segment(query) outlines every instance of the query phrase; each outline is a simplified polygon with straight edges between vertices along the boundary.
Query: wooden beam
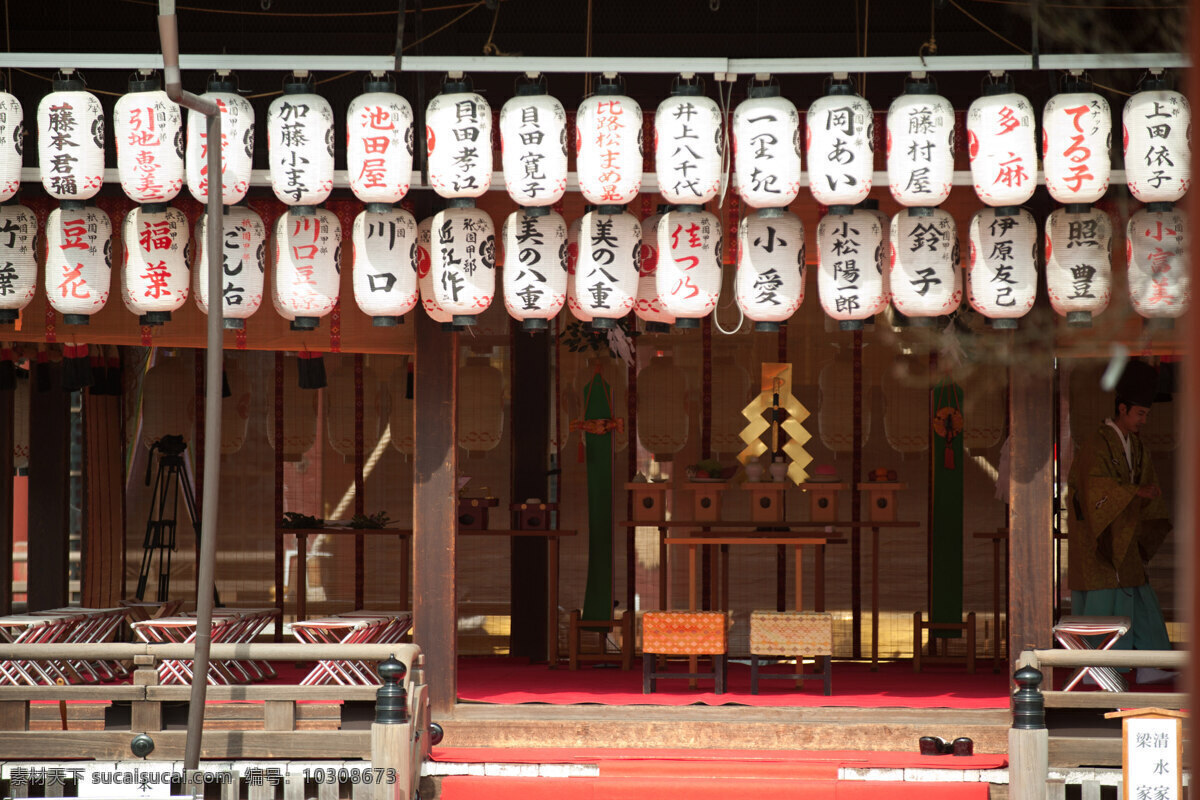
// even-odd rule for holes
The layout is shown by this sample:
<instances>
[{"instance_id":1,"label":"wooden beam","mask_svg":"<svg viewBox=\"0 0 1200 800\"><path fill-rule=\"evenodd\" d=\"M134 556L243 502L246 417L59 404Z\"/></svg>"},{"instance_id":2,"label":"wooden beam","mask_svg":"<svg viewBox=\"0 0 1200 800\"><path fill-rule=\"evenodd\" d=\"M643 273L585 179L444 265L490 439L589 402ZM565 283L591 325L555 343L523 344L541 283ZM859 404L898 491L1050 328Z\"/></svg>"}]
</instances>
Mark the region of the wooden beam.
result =
<instances>
[{"instance_id":1,"label":"wooden beam","mask_svg":"<svg viewBox=\"0 0 1200 800\"><path fill-rule=\"evenodd\" d=\"M9 615L12 610L14 476L14 416L17 391L2 391L0 395L0 615Z\"/></svg>"},{"instance_id":2,"label":"wooden beam","mask_svg":"<svg viewBox=\"0 0 1200 800\"><path fill-rule=\"evenodd\" d=\"M89 394L84 397L84 486L86 515L81 544L82 559L81 602L85 607L100 608L117 606L124 597L125 555L124 480L124 438L122 430L121 397Z\"/></svg>"},{"instance_id":3,"label":"wooden beam","mask_svg":"<svg viewBox=\"0 0 1200 800\"><path fill-rule=\"evenodd\" d=\"M50 364L49 387L44 391L33 390L30 414L30 431L37 431L31 442L29 477L29 501L28 574L37 579L28 581L28 606L32 611L66 606L69 600L68 565L69 551L70 393L63 389L61 365Z\"/></svg>"},{"instance_id":4,"label":"wooden beam","mask_svg":"<svg viewBox=\"0 0 1200 800\"><path fill-rule=\"evenodd\" d=\"M416 345L414 388L414 415L415 419L413 501L414 639L425 655L432 712L437 713L451 710L456 702L457 612L456 608L457 456L457 414L458 334L447 332L422 312L414 314Z\"/></svg>"},{"instance_id":5,"label":"wooden beam","mask_svg":"<svg viewBox=\"0 0 1200 800\"><path fill-rule=\"evenodd\" d=\"M1196 586L1196 578L1200 571L1200 546L1196 545L1194 532L1200 515L1200 424L1194 413L1188 413L1200 399L1200 349L1200 321L1194 311L1184 316L1183 349L1184 353L1182 402L1175 404L1177 408L1176 429L1180 431L1179 463L1176 484L1176 541L1181 544L1179 577L1186 588L1184 598L1191 629L1200 618L1200 591ZM1200 26L1193 22L1200 18L1200 0L1193 0L1189 3L1192 22L1189 26L1188 47L1192 59L1200 58ZM1200 648L1193 646L1188 648L1190 654L1191 700L1193 709L1198 695L1195 677L1200 669ZM1200 82L1192 72L1186 89L1192 103L1200 101ZM1189 222L1192 231L1200 221L1200 205L1192 203L1189 208Z\"/></svg>"}]
</instances>

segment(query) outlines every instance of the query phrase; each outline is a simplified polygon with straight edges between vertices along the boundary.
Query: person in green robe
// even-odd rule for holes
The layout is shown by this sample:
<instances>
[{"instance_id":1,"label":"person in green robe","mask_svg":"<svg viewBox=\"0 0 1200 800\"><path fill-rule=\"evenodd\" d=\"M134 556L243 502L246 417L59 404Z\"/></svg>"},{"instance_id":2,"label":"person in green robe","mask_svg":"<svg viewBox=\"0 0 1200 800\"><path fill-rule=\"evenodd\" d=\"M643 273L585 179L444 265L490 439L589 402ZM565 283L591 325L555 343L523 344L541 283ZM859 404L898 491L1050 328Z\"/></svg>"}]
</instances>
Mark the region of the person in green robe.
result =
<instances>
[{"instance_id":1,"label":"person in green robe","mask_svg":"<svg viewBox=\"0 0 1200 800\"><path fill-rule=\"evenodd\" d=\"M1127 365L1116 387L1114 417L1105 420L1082 447L1073 464L1069 478L1070 506L1068 583L1072 593L1072 613L1081 616L1125 616L1131 619L1131 630L1115 644L1114 649L1172 650L1158 599L1147 578L1146 567L1172 529L1152 458L1138 434L1147 421L1157 389L1157 370L1136 359ZM1161 670L1139 669L1138 683L1166 681L1175 674Z\"/></svg>"}]
</instances>

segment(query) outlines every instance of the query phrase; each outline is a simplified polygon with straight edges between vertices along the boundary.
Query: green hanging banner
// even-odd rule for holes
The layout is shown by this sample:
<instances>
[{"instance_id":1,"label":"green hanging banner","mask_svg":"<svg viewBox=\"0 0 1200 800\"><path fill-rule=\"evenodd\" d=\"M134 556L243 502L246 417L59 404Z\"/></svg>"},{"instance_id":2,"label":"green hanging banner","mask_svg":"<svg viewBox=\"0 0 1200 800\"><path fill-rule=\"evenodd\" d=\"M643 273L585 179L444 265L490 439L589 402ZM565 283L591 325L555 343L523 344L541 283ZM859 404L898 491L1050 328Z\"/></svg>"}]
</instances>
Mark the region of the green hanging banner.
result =
<instances>
[{"instance_id":1,"label":"green hanging banner","mask_svg":"<svg viewBox=\"0 0 1200 800\"><path fill-rule=\"evenodd\" d=\"M588 569L584 605L582 611L582 620L609 620L613 618L613 521L612 516L613 494L613 440L612 431L621 425L620 421L614 420L611 405L611 387L598 372L584 388L584 421L573 426L581 430L584 442L587 477L589 533Z\"/></svg>"},{"instance_id":2,"label":"green hanging banner","mask_svg":"<svg viewBox=\"0 0 1200 800\"><path fill-rule=\"evenodd\" d=\"M963 607L963 494L964 490L963 425L963 389L952 382L940 382L932 388L933 409L932 492L931 549L931 622L961 624ZM960 630L932 630L931 635L949 638L958 638L962 635Z\"/></svg>"}]
</instances>

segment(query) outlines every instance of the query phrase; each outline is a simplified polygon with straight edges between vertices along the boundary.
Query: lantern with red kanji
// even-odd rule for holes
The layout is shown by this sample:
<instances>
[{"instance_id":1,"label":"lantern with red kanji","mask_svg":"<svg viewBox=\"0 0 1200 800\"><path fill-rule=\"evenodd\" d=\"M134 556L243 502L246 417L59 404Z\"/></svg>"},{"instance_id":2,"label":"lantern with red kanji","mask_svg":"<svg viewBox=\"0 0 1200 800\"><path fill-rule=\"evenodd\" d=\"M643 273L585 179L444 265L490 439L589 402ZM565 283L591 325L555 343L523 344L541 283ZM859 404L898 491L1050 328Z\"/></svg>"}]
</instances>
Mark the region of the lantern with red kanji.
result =
<instances>
[{"instance_id":1,"label":"lantern with red kanji","mask_svg":"<svg viewBox=\"0 0 1200 800\"><path fill-rule=\"evenodd\" d=\"M226 72L219 72L208 80L206 92L200 97L216 104L221 114L222 205L234 205L244 198L250 186L255 136L255 114L250 102L239 94L235 80ZM208 190L207 117L189 108L187 118L186 177L189 191L198 202L206 203Z\"/></svg>"},{"instance_id":2,"label":"lantern with red kanji","mask_svg":"<svg viewBox=\"0 0 1200 800\"><path fill-rule=\"evenodd\" d=\"M502 227L504 262L503 282L505 306L510 316L521 321L523 331L546 330L549 321L560 312L566 300L567 282L567 226L562 216L542 206L519 209L508 216Z\"/></svg>"},{"instance_id":3,"label":"lantern with red kanji","mask_svg":"<svg viewBox=\"0 0 1200 800\"><path fill-rule=\"evenodd\" d=\"M1085 204L1077 204L1054 210L1047 219L1045 230L1045 251L1047 291L1052 306L1057 313L1065 317L1069 327L1090 327L1093 317L1103 312L1110 302L1112 282L1111 252L1112 226L1107 213Z\"/></svg>"},{"instance_id":4,"label":"lantern with red kanji","mask_svg":"<svg viewBox=\"0 0 1200 800\"><path fill-rule=\"evenodd\" d=\"M851 82L834 81L828 88L827 94L813 102L806 117L807 159L810 191L817 202L830 206L856 205L868 195L872 187L874 162L874 132L873 111L869 103L855 92Z\"/></svg>"},{"instance_id":5,"label":"lantern with red kanji","mask_svg":"<svg viewBox=\"0 0 1200 800\"><path fill-rule=\"evenodd\" d=\"M419 300L417 270L418 254L416 221L408 211L384 205L369 204L356 218L352 229L353 261L352 281L355 300L360 310L371 317L373 326L393 326L399 324L399 318L413 309Z\"/></svg>"},{"instance_id":6,"label":"lantern with red kanji","mask_svg":"<svg viewBox=\"0 0 1200 800\"><path fill-rule=\"evenodd\" d=\"M638 273L641 251L641 222L621 206L601 206L582 217L578 243L579 253L575 271L575 296L583 312L590 316L592 329L614 328L617 321L632 310L637 293Z\"/></svg>"},{"instance_id":7,"label":"lantern with red kanji","mask_svg":"<svg viewBox=\"0 0 1200 800\"><path fill-rule=\"evenodd\" d=\"M783 209L760 209L744 217L739 224L737 240L737 270L735 292L738 305L747 318L754 322L754 330L766 332L778 331L780 323L787 321L801 307L805 292L805 261L806 245L804 227L799 217Z\"/></svg>"},{"instance_id":8,"label":"lantern with red kanji","mask_svg":"<svg viewBox=\"0 0 1200 800\"><path fill-rule=\"evenodd\" d=\"M222 219L222 322L225 329L243 329L246 320L256 312L262 304L265 279L266 254L265 227L259 215L248 207L237 206L225 209ZM203 313L207 314L209 305L207 215L201 215L196 225L195 236L197 255L194 283L194 292L197 304Z\"/></svg>"},{"instance_id":9,"label":"lantern with red kanji","mask_svg":"<svg viewBox=\"0 0 1200 800\"><path fill-rule=\"evenodd\" d=\"M634 312L636 316L644 321L646 333L665 333L670 331L670 326L676 319L666 311L658 294L657 283L657 269L659 256L657 226L663 215L670 209L670 205L659 205L656 214L647 217L641 221L642 232L637 295L635 299Z\"/></svg>"},{"instance_id":10,"label":"lantern with red kanji","mask_svg":"<svg viewBox=\"0 0 1200 800\"><path fill-rule=\"evenodd\" d=\"M1031 310L1036 299L1038 281L1037 264L1037 227L1032 215L1023 209L995 208L983 210L974 215L969 226L969 256L966 279L968 301L973 308L989 320L994 329L1015 329L1017 321Z\"/></svg>"},{"instance_id":11,"label":"lantern with red kanji","mask_svg":"<svg viewBox=\"0 0 1200 800\"><path fill-rule=\"evenodd\" d=\"M1190 300L1190 282L1185 214L1168 203L1154 203L1134 213L1129 219L1126 230L1129 293L1135 311L1144 318L1170 320L1181 316L1187 311Z\"/></svg>"},{"instance_id":12,"label":"lantern with red kanji","mask_svg":"<svg viewBox=\"0 0 1200 800\"><path fill-rule=\"evenodd\" d=\"M431 231L432 240L431 262L432 286L438 305L452 316L455 325L475 325L477 316L490 306L495 293L496 249L494 227L489 214L475 207L472 199L454 199L448 207L434 216Z\"/></svg>"},{"instance_id":13,"label":"lantern with red kanji","mask_svg":"<svg viewBox=\"0 0 1200 800\"><path fill-rule=\"evenodd\" d=\"M172 313L185 303L190 291L190 272L187 259L187 249L190 231L186 216L179 210L164 204L147 204L129 211L123 226L123 237L125 249L123 299L128 310L140 316L140 325L157 325L170 321Z\"/></svg>"},{"instance_id":14,"label":"lantern with red kanji","mask_svg":"<svg viewBox=\"0 0 1200 800\"><path fill-rule=\"evenodd\" d=\"M431 100L426 109L426 144L429 181L435 192L443 198L478 198L490 189L493 164L491 141L492 123L491 109L482 96L470 90L470 84L464 80L448 80L443 84L442 92Z\"/></svg>"},{"instance_id":15,"label":"lantern with red kanji","mask_svg":"<svg viewBox=\"0 0 1200 800\"><path fill-rule=\"evenodd\" d=\"M561 199L567 187L568 156L565 109L557 99L547 94L544 82L523 82L517 86L517 95L506 102L500 112L500 128L503 172L507 193L518 205L529 207L551 206Z\"/></svg>"},{"instance_id":16,"label":"lantern with red kanji","mask_svg":"<svg viewBox=\"0 0 1200 800\"><path fill-rule=\"evenodd\" d=\"M18 99L10 93L0 91L0 201L5 201L13 197L20 187L23 158L23 108Z\"/></svg>"},{"instance_id":17,"label":"lantern with red kanji","mask_svg":"<svg viewBox=\"0 0 1200 800\"><path fill-rule=\"evenodd\" d=\"M906 81L903 93L892 102L887 115L887 167L889 187L894 198L902 205L912 207L937 206L948 198L953 183L954 111L949 101L937 93L934 83L929 78L911 78Z\"/></svg>"},{"instance_id":18,"label":"lantern with red kanji","mask_svg":"<svg viewBox=\"0 0 1200 800\"><path fill-rule=\"evenodd\" d=\"M1065 92L1052 96L1045 105L1042 117L1043 166L1047 189L1054 199L1063 204L1089 204L1098 201L1108 189L1111 171L1110 153L1112 133L1112 120L1108 101L1098 93L1089 90L1090 86L1082 78L1071 76L1064 85Z\"/></svg>"},{"instance_id":19,"label":"lantern with red kanji","mask_svg":"<svg viewBox=\"0 0 1200 800\"><path fill-rule=\"evenodd\" d=\"M104 148L104 114L100 103L95 96L85 90L83 81L75 76L53 80L51 92L43 97L38 107L37 121L38 133L38 160L44 188L50 196L62 201L90 199L98 193L103 184L105 163Z\"/></svg>"},{"instance_id":20,"label":"lantern with red kanji","mask_svg":"<svg viewBox=\"0 0 1200 800\"><path fill-rule=\"evenodd\" d=\"M319 319L332 311L339 298L342 231L337 215L323 208L305 209L293 208L278 218L274 231L275 253L274 285L280 308L294 316L293 325L296 329L316 329Z\"/></svg>"},{"instance_id":21,"label":"lantern with red kanji","mask_svg":"<svg viewBox=\"0 0 1200 800\"><path fill-rule=\"evenodd\" d=\"M676 318L675 325L680 328L694 328L699 326L699 319L714 311L721 292L723 233L721 224L715 215L698 206L680 205L663 215L657 226L659 255L656 273L657 290L664 310Z\"/></svg>"},{"instance_id":22,"label":"lantern with red kanji","mask_svg":"<svg viewBox=\"0 0 1200 800\"><path fill-rule=\"evenodd\" d=\"M702 84L682 82L677 78L669 97L657 107L654 123L655 165L660 194L668 203L702 205L718 195L722 173L723 141L722 114L716 102L702 94Z\"/></svg>"},{"instance_id":23,"label":"lantern with red kanji","mask_svg":"<svg viewBox=\"0 0 1200 800\"><path fill-rule=\"evenodd\" d=\"M284 83L283 94L272 102L268 109L268 155L272 189L280 201L290 206L315 206L328 198L333 186L334 160L334 116L328 100L312 91L312 84L306 79L294 76Z\"/></svg>"},{"instance_id":24,"label":"lantern with red kanji","mask_svg":"<svg viewBox=\"0 0 1200 800\"><path fill-rule=\"evenodd\" d=\"M620 85L614 80L604 79L598 86L595 94L580 105L576 117L576 136L577 168L580 190L587 202L600 205L624 205L630 203L640 192L643 166L642 153L642 110L635 100L621 94Z\"/></svg>"},{"instance_id":25,"label":"lantern with red kanji","mask_svg":"<svg viewBox=\"0 0 1200 800\"><path fill-rule=\"evenodd\" d=\"M1027 98L1013 91L1011 80L1006 74L1003 79L987 83L984 88L984 96L973 101L967 114L968 151L975 193L984 203L994 207L1020 206L1031 198L1037 183L1037 156L1035 140L1036 121L1033 109Z\"/></svg>"},{"instance_id":26,"label":"lantern with red kanji","mask_svg":"<svg viewBox=\"0 0 1200 800\"><path fill-rule=\"evenodd\" d=\"M427 217L419 222L417 228L417 259L416 266L419 294L421 305L432 320L446 326L451 325L453 317L438 304L433 287L433 275L431 267L433 246L431 241L433 217Z\"/></svg>"},{"instance_id":27,"label":"lantern with red kanji","mask_svg":"<svg viewBox=\"0 0 1200 800\"><path fill-rule=\"evenodd\" d=\"M64 325L86 325L91 315L103 308L109 296L111 280L112 227L108 215L96 207L84 207L82 203L67 201L49 214L46 225L45 291L51 307L64 315Z\"/></svg>"},{"instance_id":28,"label":"lantern with red kanji","mask_svg":"<svg viewBox=\"0 0 1200 800\"><path fill-rule=\"evenodd\" d=\"M394 81L374 76L364 84L364 93L351 100L346 114L347 164L350 187L355 196L364 203L394 204L400 201L408 192L412 175L414 144L413 111L408 101L395 92Z\"/></svg>"},{"instance_id":29,"label":"lantern with red kanji","mask_svg":"<svg viewBox=\"0 0 1200 800\"><path fill-rule=\"evenodd\" d=\"M576 286L576 269L578 264L579 248L579 236L583 221L582 216L572 221L568 227L567 242L568 246L567 263L568 274L567 279L566 304L570 314L580 321L588 323L592 322L592 316L584 310L577 295ZM595 210L595 206L587 205L585 209L585 215Z\"/></svg>"},{"instance_id":30,"label":"lantern with red kanji","mask_svg":"<svg viewBox=\"0 0 1200 800\"><path fill-rule=\"evenodd\" d=\"M1143 203L1177 202L1185 195L1190 185L1190 107L1186 96L1171 89L1168 81L1163 76L1154 76L1142 82L1140 90L1126 101L1123 114L1123 129L1126 178L1130 191L1136 199Z\"/></svg>"},{"instance_id":31,"label":"lantern with red kanji","mask_svg":"<svg viewBox=\"0 0 1200 800\"><path fill-rule=\"evenodd\" d=\"M892 302L896 310L908 317L914 325L932 326L935 317L957 311L962 299L962 282L956 226L953 217L943 209L912 208L898 212L892 219L890 234L891 252L889 282Z\"/></svg>"},{"instance_id":32,"label":"lantern with red kanji","mask_svg":"<svg viewBox=\"0 0 1200 800\"><path fill-rule=\"evenodd\" d=\"M751 85L748 98L738 105L733 115L733 149L736 185L739 195L746 204L755 208L785 207L795 200L800 190L802 167L799 133L799 115L794 103L780 96L779 85Z\"/></svg>"},{"instance_id":33,"label":"lantern with red kanji","mask_svg":"<svg viewBox=\"0 0 1200 800\"><path fill-rule=\"evenodd\" d=\"M0 230L9 235L0 237L0 323L14 323L19 317L20 311L28 305L36 293L37 275L37 264L35 246L38 230L36 215L28 208L10 200L0 204Z\"/></svg>"},{"instance_id":34,"label":"lantern with red kanji","mask_svg":"<svg viewBox=\"0 0 1200 800\"><path fill-rule=\"evenodd\" d=\"M887 287L885 282L886 260L884 245L884 229L879 218L866 209L832 209L819 223L817 231L818 261L818 292L822 308L830 318L838 321L841 330L862 330L865 321L885 310L888 300Z\"/></svg>"},{"instance_id":35,"label":"lantern with red kanji","mask_svg":"<svg viewBox=\"0 0 1200 800\"><path fill-rule=\"evenodd\" d=\"M184 179L184 134L181 108L161 89L157 74L142 74L128 82L128 91L117 100L113 112L119 177L122 189L129 198L138 203L167 203L182 190Z\"/></svg>"}]
</instances>

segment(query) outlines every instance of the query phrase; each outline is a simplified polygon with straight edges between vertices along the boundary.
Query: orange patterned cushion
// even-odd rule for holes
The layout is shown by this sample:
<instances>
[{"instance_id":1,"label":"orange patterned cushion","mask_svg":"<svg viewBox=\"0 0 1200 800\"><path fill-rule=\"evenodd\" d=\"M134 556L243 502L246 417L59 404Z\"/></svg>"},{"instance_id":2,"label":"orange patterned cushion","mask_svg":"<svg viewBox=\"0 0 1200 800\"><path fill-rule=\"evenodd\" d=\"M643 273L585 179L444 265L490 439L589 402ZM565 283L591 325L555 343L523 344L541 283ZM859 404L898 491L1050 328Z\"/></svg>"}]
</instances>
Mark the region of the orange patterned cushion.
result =
<instances>
[{"instance_id":1,"label":"orange patterned cushion","mask_svg":"<svg viewBox=\"0 0 1200 800\"><path fill-rule=\"evenodd\" d=\"M832 654L832 615L828 613L756 611L751 612L750 623L750 653L758 655L820 656Z\"/></svg>"},{"instance_id":2,"label":"orange patterned cushion","mask_svg":"<svg viewBox=\"0 0 1200 800\"><path fill-rule=\"evenodd\" d=\"M643 652L661 655L705 655L724 654L726 650L726 635L727 619L725 613L715 612L660 611L656 612L644 612L642 620Z\"/></svg>"}]
</instances>

